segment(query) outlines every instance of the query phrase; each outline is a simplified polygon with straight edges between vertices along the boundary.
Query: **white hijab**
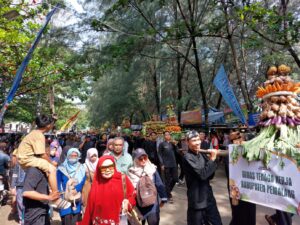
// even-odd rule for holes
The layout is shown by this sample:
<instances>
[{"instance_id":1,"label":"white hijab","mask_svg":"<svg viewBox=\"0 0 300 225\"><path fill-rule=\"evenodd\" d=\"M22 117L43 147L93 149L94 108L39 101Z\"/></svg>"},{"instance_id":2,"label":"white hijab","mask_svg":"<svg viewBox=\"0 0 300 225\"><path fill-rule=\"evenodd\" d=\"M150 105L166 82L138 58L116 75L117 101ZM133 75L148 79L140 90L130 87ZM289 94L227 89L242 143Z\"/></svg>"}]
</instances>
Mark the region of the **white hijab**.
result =
<instances>
[{"instance_id":1,"label":"white hijab","mask_svg":"<svg viewBox=\"0 0 300 225\"><path fill-rule=\"evenodd\" d=\"M95 148L90 148L89 150L88 148L87 154L86 161L85 159L85 164L91 172L95 172L97 166L98 160L98 150ZM92 155L96 155L95 154L97 155L97 159L94 163L90 162L92 161L90 160Z\"/></svg>"},{"instance_id":2,"label":"white hijab","mask_svg":"<svg viewBox=\"0 0 300 225\"><path fill-rule=\"evenodd\" d=\"M152 163L151 163L149 159L148 160L145 166L146 167L143 167L139 166L138 160L137 157L134 161L134 166L130 168L129 168L128 172L128 176L132 183L135 189L137 185L141 176L143 176L148 175L151 179L153 182L153 176L156 171L157 167Z\"/></svg>"}]
</instances>

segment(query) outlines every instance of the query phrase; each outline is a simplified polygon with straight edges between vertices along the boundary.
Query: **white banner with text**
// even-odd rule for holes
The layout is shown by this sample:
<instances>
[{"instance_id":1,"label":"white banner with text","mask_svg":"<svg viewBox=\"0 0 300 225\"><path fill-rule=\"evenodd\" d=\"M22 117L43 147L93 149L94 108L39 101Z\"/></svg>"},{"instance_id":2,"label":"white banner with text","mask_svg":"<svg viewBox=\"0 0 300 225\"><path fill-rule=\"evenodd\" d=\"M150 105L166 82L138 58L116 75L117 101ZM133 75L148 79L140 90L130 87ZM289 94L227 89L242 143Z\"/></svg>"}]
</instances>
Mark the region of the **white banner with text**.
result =
<instances>
[{"instance_id":1,"label":"white banner with text","mask_svg":"<svg viewBox=\"0 0 300 225\"><path fill-rule=\"evenodd\" d=\"M255 161L249 162L242 157L242 147L237 145L229 145L229 158L230 162L229 167L230 178L229 182L230 186L230 194L234 202L241 200L250 202L272 208L300 215L300 167L298 167L296 161L288 157L282 156L278 157L276 153L273 153L270 163L266 166L260 161Z\"/></svg>"}]
</instances>

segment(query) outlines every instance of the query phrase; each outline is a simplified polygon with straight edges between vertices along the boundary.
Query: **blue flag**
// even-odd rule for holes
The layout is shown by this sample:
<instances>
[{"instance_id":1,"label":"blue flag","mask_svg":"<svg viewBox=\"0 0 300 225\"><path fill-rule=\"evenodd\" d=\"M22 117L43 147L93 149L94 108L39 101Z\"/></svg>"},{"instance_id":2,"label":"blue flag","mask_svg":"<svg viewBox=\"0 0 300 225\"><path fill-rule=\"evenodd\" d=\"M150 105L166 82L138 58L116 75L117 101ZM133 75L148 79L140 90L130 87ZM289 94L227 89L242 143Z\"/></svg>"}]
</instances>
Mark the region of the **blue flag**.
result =
<instances>
[{"instance_id":1,"label":"blue flag","mask_svg":"<svg viewBox=\"0 0 300 225\"><path fill-rule=\"evenodd\" d=\"M230 84L223 65L221 65L213 82L222 95L225 101L228 105L233 111L233 112L240 120L243 124L247 124L247 122L245 117L238 102Z\"/></svg>"},{"instance_id":2,"label":"blue flag","mask_svg":"<svg viewBox=\"0 0 300 225\"><path fill-rule=\"evenodd\" d=\"M16 92L19 87L20 83L22 79L22 76L30 60L35 49L39 42L44 31L58 7L58 5L57 5L47 14L45 23L38 33L36 38L28 52L17 71L16 74L14 81L11 88L1 109L0 114L0 122L1 124L4 115L8 106L12 101L14 98Z\"/></svg>"}]
</instances>

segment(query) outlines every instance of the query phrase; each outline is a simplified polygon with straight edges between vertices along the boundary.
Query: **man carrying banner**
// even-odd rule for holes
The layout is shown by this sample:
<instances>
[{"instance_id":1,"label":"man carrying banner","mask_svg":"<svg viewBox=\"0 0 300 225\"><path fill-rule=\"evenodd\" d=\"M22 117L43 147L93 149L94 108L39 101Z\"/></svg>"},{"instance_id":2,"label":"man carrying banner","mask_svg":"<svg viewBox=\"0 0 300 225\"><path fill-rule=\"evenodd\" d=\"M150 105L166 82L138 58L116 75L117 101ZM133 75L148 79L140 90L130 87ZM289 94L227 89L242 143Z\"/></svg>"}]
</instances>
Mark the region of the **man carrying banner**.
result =
<instances>
[{"instance_id":1,"label":"man carrying banner","mask_svg":"<svg viewBox=\"0 0 300 225\"><path fill-rule=\"evenodd\" d=\"M230 222L229 225L241 225L239 224L248 225L255 225L256 223L256 205L250 202L243 201L239 201L238 204L233 204L233 201L230 197L230 204L232 212L232 217ZM239 131L231 131L229 136L230 140L231 143L235 143L239 144L244 141L245 141L244 138ZM230 192L229 181L229 159L225 161L225 172L226 170L228 192Z\"/></svg>"},{"instance_id":2,"label":"man carrying banner","mask_svg":"<svg viewBox=\"0 0 300 225\"><path fill-rule=\"evenodd\" d=\"M210 149L206 150L206 153L210 153L210 158L204 153L200 153L201 150L200 147L201 142L199 137L199 133L195 131L191 131L186 134L188 145L188 152L184 155L183 162L183 169L186 176L187 192L188 200L187 223L189 225L201 225L205 224L218 225L222 225L221 217L217 208L216 201L213 194L212 188L209 182L217 168L216 158L218 154L218 150L214 149Z\"/></svg>"}]
</instances>

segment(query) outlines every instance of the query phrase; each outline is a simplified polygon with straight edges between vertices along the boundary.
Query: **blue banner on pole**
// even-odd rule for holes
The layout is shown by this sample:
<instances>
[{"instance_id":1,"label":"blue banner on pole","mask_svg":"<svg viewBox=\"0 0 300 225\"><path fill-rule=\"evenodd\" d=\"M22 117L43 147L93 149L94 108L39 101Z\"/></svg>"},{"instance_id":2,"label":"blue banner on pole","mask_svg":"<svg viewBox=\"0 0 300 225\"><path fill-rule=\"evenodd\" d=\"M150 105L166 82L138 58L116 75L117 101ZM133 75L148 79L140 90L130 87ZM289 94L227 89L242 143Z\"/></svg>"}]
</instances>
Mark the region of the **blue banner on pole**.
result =
<instances>
[{"instance_id":1,"label":"blue banner on pole","mask_svg":"<svg viewBox=\"0 0 300 225\"><path fill-rule=\"evenodd\" d=\"M259 115L260 117L260 113L252 113L248 115L248 125L251 126L256 126L259 122L260 120Z\"/></svg>"},{"instance_id":2,"label":"blue banner on pole","mask_svg":"<svg viewBox=\"0 0 300 225\"><path fill-rule=\"evenodd\" d=\"M36 38L28 52L17 71L16 74L14 81L10 90L2 107L0 113L0 123L1 123L7 108L14 98L16 92L19 87L20 83L22 79L22 76L30 60L35 49L39 42L44 31L58 7L58 5L57 5L47 14L45 23L38 33Z\"/></svg>"},{"instance_id":3,"label":"blue banner on pole","mask_svg":"<svg viewBox=\"0 0 300 225\"><path fill-rule=\"evenodd\" d=\"M244 114L243 113L230 84L223 65L221 65L213 82L222 95L225 101L228 105L233 111L233 112L240 120L243 124L247 124L247 122Z\"/></svg>"}]
</instances>

